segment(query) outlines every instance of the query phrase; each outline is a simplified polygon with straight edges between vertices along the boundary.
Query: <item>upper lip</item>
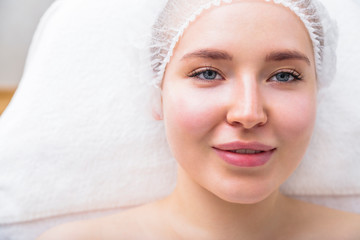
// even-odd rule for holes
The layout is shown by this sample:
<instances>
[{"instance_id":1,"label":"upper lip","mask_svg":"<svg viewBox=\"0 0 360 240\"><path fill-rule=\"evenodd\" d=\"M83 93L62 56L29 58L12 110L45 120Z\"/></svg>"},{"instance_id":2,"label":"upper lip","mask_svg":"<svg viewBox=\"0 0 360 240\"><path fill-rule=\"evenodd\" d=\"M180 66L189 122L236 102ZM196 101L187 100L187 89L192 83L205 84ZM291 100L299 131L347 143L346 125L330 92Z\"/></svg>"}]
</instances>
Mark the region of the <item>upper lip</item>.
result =
<instances>
[{"instance_id":1,"label":"upper lip","mask_svg":"<svg viewBox=\"0 0 360 240\"><path fill-rule=\"evenodd\" d=\"M248 142L248 143L237 141L233 141L235 142L223 143L225 144L220 144L213 146L216 150L217 149L225 151L230 151L234 150L245 149L259 151L269 151L275 149L275 147L270 146L257 142Z\"/></svg>"}]
</instances>

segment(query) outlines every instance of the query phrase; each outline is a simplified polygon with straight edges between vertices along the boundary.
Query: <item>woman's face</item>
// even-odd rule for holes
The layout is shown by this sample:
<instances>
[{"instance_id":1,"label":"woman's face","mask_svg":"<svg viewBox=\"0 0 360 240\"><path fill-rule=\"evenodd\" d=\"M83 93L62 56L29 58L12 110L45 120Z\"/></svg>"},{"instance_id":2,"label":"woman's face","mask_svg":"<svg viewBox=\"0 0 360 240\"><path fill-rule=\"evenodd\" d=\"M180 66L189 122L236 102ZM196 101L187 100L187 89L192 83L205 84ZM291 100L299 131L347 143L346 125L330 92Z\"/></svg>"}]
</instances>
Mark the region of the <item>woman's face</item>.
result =
<instances>
[{"instance_id":1,"label":"woman's face","mask_svg":"<svg viewBox=\"0 0 360 240\"><path fill-rule=\"evenodd\" d=\"M229 202L244 203L253 203L263 200L278 188L296 168L302 159L312 133L316 110L316 77L312 45L305 26L291 11L282 6L262 1L242 1L213 8L202 13L186 30L177 45L165 73L162 88L162 108L169 145L184 174L196 184Z\"/></svg>"}]
</instances>

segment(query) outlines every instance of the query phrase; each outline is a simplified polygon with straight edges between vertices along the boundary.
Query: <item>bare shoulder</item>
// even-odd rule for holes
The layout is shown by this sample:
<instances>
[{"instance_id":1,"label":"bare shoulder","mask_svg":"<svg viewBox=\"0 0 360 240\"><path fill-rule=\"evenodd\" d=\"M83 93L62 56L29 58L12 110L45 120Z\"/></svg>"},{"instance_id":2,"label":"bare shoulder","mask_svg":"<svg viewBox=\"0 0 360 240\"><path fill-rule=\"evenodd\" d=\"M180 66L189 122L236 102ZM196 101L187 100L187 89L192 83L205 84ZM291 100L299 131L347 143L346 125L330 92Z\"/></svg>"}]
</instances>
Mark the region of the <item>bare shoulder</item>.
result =
<instances>
[{"instance_id":1,"label":"bare shoulder","mask_svg":"<svg viewBox=\"0 0 360 240\"><path fill-rule=\"evenodd\" d=\"M152 210L151 206L146 205L138 207L115 214L103 217L85 221L72 222L58 226L46 232L36 240L61 240L65 239L70 240L101 240L105 239L110 240L129 240L144 239L144 236L150 236L145 239L151 239L151 226L156 223L147 219Z\"/></svg>"},{"instance_id":2,"label":"bare shoulder","mask_svg":"<svg viewBox=\"0 0 360 240\"><path fill-rule=\"evenodd\" d=\"M326 239L330 240L332 239L355 240L360 239L360 215L358 214L337 210L322 206L314 204L308 203L302 201L294 200L295 202L294 206L295 206L300 214L298 220L306 227L304 228L309 230L307 232L313 236L318 236L322 239Z\"/></svg>"},{"instance_id":3,"label":"bare shoulder","mask_svg":"<svg viewBox=\"0 0 360 240\"><path fill-rule=\"evenodd\" d=\"M60 225L49 230L42 234L37 240L55 240L66 239L71 240L75 239L80 240L86 239L90 240L95 239L93 235L94 230L91 223L87 221L80 221L78 222L68 223Z\"/></svg>"}]
</instances>

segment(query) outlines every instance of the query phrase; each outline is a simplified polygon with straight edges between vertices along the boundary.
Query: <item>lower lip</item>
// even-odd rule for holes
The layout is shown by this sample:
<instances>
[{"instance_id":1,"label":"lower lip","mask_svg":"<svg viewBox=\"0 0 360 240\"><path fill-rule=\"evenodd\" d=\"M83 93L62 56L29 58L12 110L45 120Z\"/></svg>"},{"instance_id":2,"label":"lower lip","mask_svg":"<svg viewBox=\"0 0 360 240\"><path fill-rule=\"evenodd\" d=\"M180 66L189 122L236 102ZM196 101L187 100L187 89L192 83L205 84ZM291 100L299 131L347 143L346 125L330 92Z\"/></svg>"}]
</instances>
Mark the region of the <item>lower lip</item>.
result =
<instances>
[{"instance_id":1,"label":"lower lip","mask_svg":"<svg viewBox=\"0 0 360 240\"><path fill-rule=\"evenodd\" d=\"M222 159L226 162L232 165L240 167L257 167L265 165L270 159L275 149L268 151L263 152L254 154L243 154L235 153L218 149L214 148L215 151L221 159Z\"/></svg>"}]
</instances>

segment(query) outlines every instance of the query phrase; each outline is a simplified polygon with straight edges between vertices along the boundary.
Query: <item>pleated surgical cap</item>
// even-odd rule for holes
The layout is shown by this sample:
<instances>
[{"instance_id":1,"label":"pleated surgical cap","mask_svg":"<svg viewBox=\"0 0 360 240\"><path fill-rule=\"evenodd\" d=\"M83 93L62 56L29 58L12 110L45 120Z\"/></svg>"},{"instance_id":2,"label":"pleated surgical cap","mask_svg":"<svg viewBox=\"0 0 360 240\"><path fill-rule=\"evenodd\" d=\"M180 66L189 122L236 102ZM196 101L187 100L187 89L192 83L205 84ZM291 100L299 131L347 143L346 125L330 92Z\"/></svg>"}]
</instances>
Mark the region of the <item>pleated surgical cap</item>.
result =
<instances>
[{"instance_id":1,"label":"pleated surgical cap","mask_svg":"<svg viewBox=\"0 0 360 240\"><path fill-rule=\"evenodd\" d=\"M169 0L153 26L153 32L151 46L151 53L152 65L155 75L153 85L160 86L166 67L173 53L174 48L184 32L191 22L195 20L204 10L224 4L231 4L233 0ZM337 30L336 25L329 16L327 12L320 2L316 0L264 0L264 1L282 5L288 8L298 16L302 21L307 29L313 45L318 83L319 88L329 85L335 74L336 66L336 57L335 53L337 40Z\"/></svg>"}]
</instances>

